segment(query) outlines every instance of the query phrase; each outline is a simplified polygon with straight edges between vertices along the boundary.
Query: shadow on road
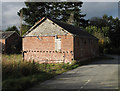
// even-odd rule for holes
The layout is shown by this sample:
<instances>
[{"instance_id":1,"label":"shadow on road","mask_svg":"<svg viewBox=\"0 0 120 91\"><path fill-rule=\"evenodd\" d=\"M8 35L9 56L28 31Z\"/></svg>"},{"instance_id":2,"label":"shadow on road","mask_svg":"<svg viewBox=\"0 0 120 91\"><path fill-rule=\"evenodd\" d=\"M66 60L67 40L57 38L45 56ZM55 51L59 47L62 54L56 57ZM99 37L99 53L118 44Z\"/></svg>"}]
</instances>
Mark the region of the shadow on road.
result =
<instances>
[{"instance_id":1,"label":"shadow on road","mask_svg":"<svg viewBox=\"0 0 120 91\"><path fill-rule=\"evenodd\" d=\"M83 65L89 65L91 64L94 65L100 64L98 65L107 64L120 64L120 55L105 55L108 57L112 57L107 59L102 58L104 59L98 59L100 58L90 60L84 64L83 62Z\"/></svg>"}]
</instances>

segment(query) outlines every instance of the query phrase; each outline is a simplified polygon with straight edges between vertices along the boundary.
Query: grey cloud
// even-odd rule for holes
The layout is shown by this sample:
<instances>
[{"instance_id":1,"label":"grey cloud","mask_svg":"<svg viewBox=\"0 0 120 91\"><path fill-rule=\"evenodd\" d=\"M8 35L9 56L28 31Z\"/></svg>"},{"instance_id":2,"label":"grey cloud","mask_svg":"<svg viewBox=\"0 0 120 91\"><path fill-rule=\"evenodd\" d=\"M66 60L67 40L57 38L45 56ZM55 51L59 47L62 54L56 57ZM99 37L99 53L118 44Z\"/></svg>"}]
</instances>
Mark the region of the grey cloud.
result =
<instances>
[{"instance_id":1,"label":"grey cloud","mask_svg":"<svg viewBox=\"0 0 120 91\"><path fill-rule=\"evenodd\" d=\"M96 16L101 16L105 14L111 15L115 17L119 16L118 15L118 3L116 2L105 2L107 3L103 2L85 2L83 3L82 12L85 14L87 14L86 19ZM3 2L2 5L2 21L3 29L5 29L9 26L16 25L18 26L20 22L19 17L17 14L18 11L23 7L25 7L25 4L22 2Z\"/></svg>"},{"instance_id":2,"label":"grey cloud","mask_svg":"<svg viewBox=\"0 0 120 91\"><path fill-rule=\"evenodd\" d=\"M86 14L87 14L86 17L87 19L95 16L101 17L102 16L105 14L109 15L110 17L110 15L114 17L117 17L118 15L118 3L116 2L85 2L83 3L82 12Z\"/></svg>"},{"instance_id":3,"label":"grey cloud","mask_svg":"<svg viewBox=\"0 0 120 91\"><path fill-rule=\"evenodd\" d=\"M82 0L82 2L119 2L119 0Z\"/></svg>"},{"instance_id":4,"label":"grey cloud","mask_svg":"<svg viewBox=\"0 0 120 91\"><path fill-rule=\"evenodd\" d=\"M1 22L2 18L2 3L0 1L0 30L2 30L2 20Z\"/></svg>"},{"instance_id":5,"label":"grey cloud","mask_svg":"<svg viewBox=\"0 0 120 91\"><path fill-rule=\"evenodd\" d=\"M19 26L19 20L20 22L19 17L17 14L17 13L22 7L26 7L25 6L23 2L3 2L2 5L2 25L3 29L5 29L9 26L15 25Z\"/></svg>"},{"instance_id":6,"label":"grey cloud","mask_svg":"<svg viewBox=\"0 0 120 91\"><path fill-rule=\"evenodd\" d=\"M24 2L26 0L0 0L3 2Z\"/></svg>"}]
</instances>

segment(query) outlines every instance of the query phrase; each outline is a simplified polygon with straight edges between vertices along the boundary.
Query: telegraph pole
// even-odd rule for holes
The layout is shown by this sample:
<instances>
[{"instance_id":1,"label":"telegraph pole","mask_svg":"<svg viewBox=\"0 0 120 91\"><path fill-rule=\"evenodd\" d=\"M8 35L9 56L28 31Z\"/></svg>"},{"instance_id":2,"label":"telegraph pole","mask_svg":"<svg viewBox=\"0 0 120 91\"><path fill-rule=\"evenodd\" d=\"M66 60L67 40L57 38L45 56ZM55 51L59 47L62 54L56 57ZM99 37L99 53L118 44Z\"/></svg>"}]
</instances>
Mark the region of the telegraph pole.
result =
<instances>
[{"instance_id":1,"label":"telegraph pole","mask_svg":"<svg viewBox=\"0 0 120 91\"><path fill-rule=\"evenodd\" d=\"M23 16L23 10L21 10L20 15L20 35L22 38L22 28ZM21 53L22 51L22 59L24 62L24 57L23 46L21 46L22 48ZM22 44L22 39L21 42Z\"/></svg>"},{"instance_id":2,"label":"telegraph pole","mask_svg":"<svg viewBox=\"0 0 120 91\"><path fill-rule=\"evenodd\" d=\"M20 35L22 38L22 27L23 15L23 10L21 10L20 15Z\"/></svg>"}]
</instances>

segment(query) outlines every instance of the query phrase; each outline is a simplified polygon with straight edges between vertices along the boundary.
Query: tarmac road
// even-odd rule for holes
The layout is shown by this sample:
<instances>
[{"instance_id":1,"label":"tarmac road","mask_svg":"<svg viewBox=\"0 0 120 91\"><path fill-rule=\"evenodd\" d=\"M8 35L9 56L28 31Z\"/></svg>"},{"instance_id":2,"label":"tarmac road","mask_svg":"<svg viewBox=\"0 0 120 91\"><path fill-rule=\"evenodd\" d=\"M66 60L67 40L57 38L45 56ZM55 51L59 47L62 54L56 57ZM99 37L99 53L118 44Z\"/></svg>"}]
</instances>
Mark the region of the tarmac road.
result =
<instances>
[{"instance_id":1,"label":"tarmac road","mask_svg":"<svg viewBox=\"0 0 120 91\"><path fill-rule=\"evenodd\" d=\"M34 87L27 90L28 91L40 91L38 90L42 91L39 89L118 89L118 74L119 76L118 71L119 67L118 66L118 61L120 61L120 56L114 55L108 55L114 57L115 59L106 60L96 61L95 61L88 65L81 66L73 70L69 71L57 76L54 78L50 80L48 80L35 86Z\"/></svg>"}]
</instances>

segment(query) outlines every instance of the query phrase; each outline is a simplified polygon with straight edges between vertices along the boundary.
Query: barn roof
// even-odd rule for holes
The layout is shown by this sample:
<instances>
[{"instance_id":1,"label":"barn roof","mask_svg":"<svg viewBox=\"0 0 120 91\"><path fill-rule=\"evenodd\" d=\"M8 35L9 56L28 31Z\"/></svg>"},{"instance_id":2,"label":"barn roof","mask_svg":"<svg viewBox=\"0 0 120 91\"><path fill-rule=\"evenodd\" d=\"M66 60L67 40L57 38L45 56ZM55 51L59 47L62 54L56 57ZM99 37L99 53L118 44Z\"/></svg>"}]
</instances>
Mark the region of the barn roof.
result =
<instances>
[{"instance_id":1,"label":"barn roof","mask_svg":"<svg viewBox=\"0 0 120 91\"><path fill-rule=\"evenodd\" d=\"M83 29L79 27L74 26L69 24L58 21L51 19L49 20L51 20L57 24L61 27L68 31L69 32L74 35L77 35L81 37L89 37L97 39L96 37L90 34L86 31Z\"/></svg>"},{"instance_id":2,"label":"barn roof","mask_svg":"<svg viewBox=\"0 0 120 91\"><path fill-rule=\"evenodd\" d=\"M74 35L76 35L82 37L88 37L94 39L98 39L84 30L78 27L68 24L67 24L63 22L58 21L53 19L47 18L43 18L35 24L24 36L28 35L31 31L35 29L43 22L47 19L51 20L51 21L59 26L64 29L68 32ZM33 32L33 35L34 36L37 36L35 35L34 34ZM58 32L59 32L59 31L58 30ZM47 33L46 32L46 34L47 34ZM49 37L49 34L48 35Z\"/></svg>"},{"instance_id":3,"label":"barn roof","mask_svg":"<svg viewBox=\"0 0 120 91\"><path fill-rule=\"evenodd\" d=\"M3 32L0 31L0 39L6 39L12 35L14 33L16 32L14 31L3 31L5 32L1 31Z\"/></svg>"}]
</instances>

